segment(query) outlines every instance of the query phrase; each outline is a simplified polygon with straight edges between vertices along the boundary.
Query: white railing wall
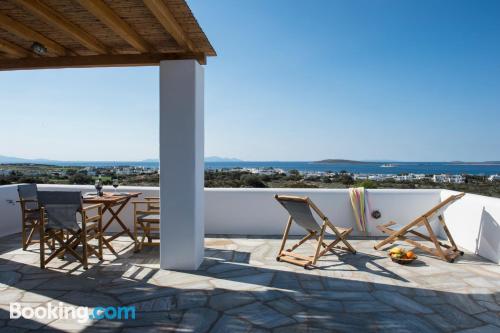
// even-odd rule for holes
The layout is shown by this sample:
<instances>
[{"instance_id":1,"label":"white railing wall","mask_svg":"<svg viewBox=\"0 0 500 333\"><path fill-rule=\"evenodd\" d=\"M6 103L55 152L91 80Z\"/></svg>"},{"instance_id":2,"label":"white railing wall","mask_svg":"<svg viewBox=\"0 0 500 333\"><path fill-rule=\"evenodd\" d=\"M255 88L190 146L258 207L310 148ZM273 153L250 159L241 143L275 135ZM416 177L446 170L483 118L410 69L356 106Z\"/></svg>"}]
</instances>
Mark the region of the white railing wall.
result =
<instances>
[{"instance_id":1,"label":"white railing wall","mask_svg":"<svg viewBox=\"0 0 500 333\"><path fill-rule=\"evenodd\" d=\"M471 252L475 253L496 263L500 263L500 199L472 194L468 194L452 205L445 211L444 216L449 229L458 245L463 248ZM457 192L442 190L440 199L444 199Z\"/></svg>"},{"instance_id":2,"label":"white railing wall","mask_svg":"<svg viewBox=\"0 0 500 333\"><path fill-rule=\"evenodd\" d=\"M352 211L348 191L344 189L275 189L205 188L205 233L210 234L251 235L281 235L287 219L286 211L272 198L276 194L308 195L332 221L336 225L344 227L354 227L354 235L359 235ZM500 263L500 199L476 195L468 194L445 211L446 222L459 246L467 250L478 254L496 263ZM375 225L393 221L404 224L416 218L454 192L445 190L419 190L376 189L367 191L367 200L371 210L380 210L381 219L368 218L368 235L373 236L381 235ZM21 224L16 185L0 186L0 236L20 232ZM95 191L94 186L74 185L39 185L39 190L64 190L88 192ZM144 187L122 186L118 191L142 192L140 199L146 196L159 196L159 187ZM128 205L120 215L123 221L131 228L133 215L132 206ZM301 234L301 230L293 227L292 234ZM119 225L114 225L110 230L119 230ZM432 221L433 225L439 229L437 221ZM104 189L112 192L111 187Z\"/></svg>"},{"instance_id":3,"label":"white railing wall","mask_svg":"<svg viewBox=\"0 0 500 333\"><path fill-rule=\"evenodd\" d=\"M348 190L344 189L238 189L223 188L210 189L206 188L205 228L207 233L224 234L263 235L282 235L288 216L286 212L273 197L276 194L287 194L303 196L309 196L314 202L335 225L343 227L354 227L354 234L359 234L350 202ZM382 216L379 220L369 219L367 223L369 235L381 235L375 227L379 224L386 223L392 220L403 223L408 222L438 203L440 199L440 190L367 190L367 195L371 208L381 211ZM295 227L291 230L291 234L303 234L303 231Z\"/></svg>"}]
</instances>

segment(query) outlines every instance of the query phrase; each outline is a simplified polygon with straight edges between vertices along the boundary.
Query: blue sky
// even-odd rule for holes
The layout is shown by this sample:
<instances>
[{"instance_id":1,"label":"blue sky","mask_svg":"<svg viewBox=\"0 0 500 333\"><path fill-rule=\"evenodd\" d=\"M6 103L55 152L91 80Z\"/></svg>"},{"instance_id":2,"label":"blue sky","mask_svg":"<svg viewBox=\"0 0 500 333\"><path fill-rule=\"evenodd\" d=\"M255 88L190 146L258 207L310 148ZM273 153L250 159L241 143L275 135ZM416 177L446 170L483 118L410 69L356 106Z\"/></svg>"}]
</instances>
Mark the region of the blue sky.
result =
<instances>
[{"instance_id":1,"label":"blue sky","mask_svg":"<svg viewBox=\"0 0 500 333\"><path fill-rule=\"evenodd\" d=\"M205 154L253 160L313 160L326 158L379 159L418 161L469 160L500 160L500 1L371 1L210 0L188 0L189 5L218 53L218 57L209 59L206 69ZM136 68L0 72L0 108L2 124L0 154L22 157L39 157L67 160L137 160L156 157L158 150L158 69ZM115 149L100 141L111 136L117 137Z\"/></svg>"}]
</instances>

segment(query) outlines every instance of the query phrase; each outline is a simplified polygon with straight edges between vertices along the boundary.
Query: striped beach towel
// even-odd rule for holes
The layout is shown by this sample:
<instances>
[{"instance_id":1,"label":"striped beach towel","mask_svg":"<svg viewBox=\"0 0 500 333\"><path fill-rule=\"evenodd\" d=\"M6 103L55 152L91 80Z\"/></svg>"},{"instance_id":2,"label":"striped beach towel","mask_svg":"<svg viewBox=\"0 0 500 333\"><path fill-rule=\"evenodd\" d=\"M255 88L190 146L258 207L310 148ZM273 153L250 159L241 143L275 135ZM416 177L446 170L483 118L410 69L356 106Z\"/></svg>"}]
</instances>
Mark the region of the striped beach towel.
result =
<instances>
[{"instance_id":1,"label":"striped beach towel","mask_svg":"<svg viewBox=\"0 0 500 333\"><path fill-rule=\"evenodd\" d=\"M367 233L366 218L365 191L363 187L359 187L357 188L349 188L349 192L351 203L358 228L361 232Z\"/></svg>"}]
</instances>

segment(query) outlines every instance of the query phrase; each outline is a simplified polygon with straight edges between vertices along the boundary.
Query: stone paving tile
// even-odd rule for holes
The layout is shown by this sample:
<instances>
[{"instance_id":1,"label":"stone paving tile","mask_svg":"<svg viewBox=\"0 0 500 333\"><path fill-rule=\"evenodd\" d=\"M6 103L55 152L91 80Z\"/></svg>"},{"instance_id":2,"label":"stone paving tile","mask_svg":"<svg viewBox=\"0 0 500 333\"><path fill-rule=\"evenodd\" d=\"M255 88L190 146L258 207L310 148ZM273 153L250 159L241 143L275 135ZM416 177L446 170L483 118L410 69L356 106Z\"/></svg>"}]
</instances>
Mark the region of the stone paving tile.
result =
<instances>
[{"instance_id":1,"label":"stone paving tile","mask_svg":"<svg viewBox=\"0 0 500 333\"><path fill-rule=\"evenodd\" d=\"M231 291L212 296L210 299L209 304L210 307L219 311L225 311L237 307L251 303L255 301L255 297L251 294L246 292L240 292Z\"/></svg>"},{"instance_id":2,"label":"stone paving tile","mask_svg":"<svg viewBox=\"0 0 500 333\"><path fill-rule=\"evenodd\" d=\"M236 315L252 323L252 324L266 328L272 328L290 324L295 322L288 317L273 309L261 303L256 302L251 304L250 304L227 311L225 312L230 315Z\"/></svg>"},{"instance_id":3,"label":"stone paving tile","mask_svg":"<svg viewBox=\"0 0 500 333\"><path fill-rule=\"evenodd\" d=\"M452 304L458 308L462 311L468 314L475 314L486 311L486 309L480 306L466 294L452 294L448 293L443 295L445 299L446 299L448 303Z\"/></svg>"},{"instance_id":4,"label":"stone paving tile","mask_svg":"<svg viewBox=\"0 0 500 333\"><path fill-rule=\"evenodd\" d=\"M252 331L252 325L248 322L244 320L238 318L234 316L222 315L217 321L213 327L210 331L212 333L246 333Z\"/></svg>"},{"instance_id":5,"label":"stone paving tile","mask_svg":"<svg viewBox=\"0 0 500 333\"><path fill-rule=\"evenodd\" d=\"M349 313L361 313L376 312L395 311L395 308L380 302L376 301L347 301L342 303L345 311Z\"/></svg>"},{"instance_id":6,"label":"stone paving tile","mask_svg":"<svg viewBox=\"0 0 500 333\"><path fill-rule=\"evenodd\" d=\"M443 317L447 322L451 323L457 327L462 329L475 327L481 324L481 322L473 317L463 312L451 305L436 305L432 308Z\"/></svg>"},{"instance_id":7,"label":"stone paving tile","mask_svg":"<svg viewBox=\"0 0 500 333\"><path fill-rule=\"evenodd\" d=\"M426 315L423 315L423 318L427 321L435 326L435 327L444 332L450 332L455 331L457 327L452 323L447 321L441 315L437 314L430 314Z\"/></svg>"},{"instance_id":8,"label":"stone paving tile","mask_svg":"<svg viewBox=\"0 0 500 333\"><path fill-rule=\"evenodd\" d=\"M420 316L411 314L401 313L394 314L394 313L387 312L385 313L379 313L375 316L374 321L377 329L383 332L424 332L428 333L435 332L439 332L439 330Z\"/></svg>"},{"instance_id":9,"label":"stone paving tile","mask_svg":"<svg viewBox=\"0 0 500 333\"><path fill-rule=\"evenodd\" d=\"M486 326L482 326L470 329L463 330L456 332L459 333L498 333L500 328L498 326L490 325L484 325Z\"/></svg>"},{"instance_id":10,"label":"stone paving tile","mask_svg":"<svg viewBox=\"0 0 500 333\"><path fill-rule=\"evenodd\" d=\"M202 332L207 332L211 326L217 319L217 312L209 308L204 307L200 308L193 308L189 309L185 312L181 322L180 322L178 327L179 331Z\"/></svg>"},{"instance_id":11,"label":"stone paving tile","mask_svg":"<svg viewBox=\"0 0 500 333\"><path fill-rule=\"evenodd\" d=\"M305 308L304 307L291 300L291 299L287 297L282 298L271 301L267 303L266 304L276 310L287 316L291 316L298 312L303 310Z\"/></svg>"},{"instance_id":12,"label":"stone paving tile","mask_svg":"<svg viewBox=\"0 0 500 333\"><path fill-rule=\"evenodd\" d=\"M401 311L418 314L419 313L425 314L432 313L432 309L429 308L407 297L396 292L380 291L373 292L373 296L382 302L386 303L386 304L397 308Z\"/></svg>"},{"instance_id":13,"label":"stone paving tile","mask_svg":"<svg viewBox=\"0 0 500 333\"><path fill-rule=\"evenodd\" d=\"M208 295L203 291L186 291L188 292L179 293L177 296L177 309L182 310L188 309L196 307L201 307L205 306L208 301Z\"/></svg>"},{"instance_id":14,"label":"stone paving tile","mask_svg":"<svg viewBox=\"0 0 500 333\"><path fill-rule=\"evenodd\" d=\"M20 237L0 238L0 332L20 332L31 329L49 332L169 332L173 331L208 332L368 332L372 331L385 332L454 332L460 330L475 332L500 331L500 267L471 254L452 264L422 254L418 263L403 267L389 260L384 252L373 251L374 240L353 239L352 243L359 252L355 255L339 251L320 260L318 269L309 270L274 260L280 244L279 238L240 237L236 238L206 238L206 258L199 270L186 272L159 270L158 249L146 249L139 253L133 253L130 241L125 238L116 239L116 248L120 249L119 258L107 253L103 262L92 259L89 270L85 271L75 262L56 260L43 271L38 266L38 253L36 247L23 251L19 249ZM136 305L136 320L122 321L104 320L83 324L61 319L48 322L41 321L9 320L9 302L20 301L26 307L62 302L66 304L95 306Z\"/></svg>"},{"instance_id":15,"label":"stone paving tile","mask_svg":"<svg viewBox=\"0 0 500 333\"><path fill-rule=\"evenodd\" d=\"M483 313L475 315L475 317L483 321L483 322L492 324L497 326L500 327L500 312L487 312Z\"/></svg>"}]
</instances>

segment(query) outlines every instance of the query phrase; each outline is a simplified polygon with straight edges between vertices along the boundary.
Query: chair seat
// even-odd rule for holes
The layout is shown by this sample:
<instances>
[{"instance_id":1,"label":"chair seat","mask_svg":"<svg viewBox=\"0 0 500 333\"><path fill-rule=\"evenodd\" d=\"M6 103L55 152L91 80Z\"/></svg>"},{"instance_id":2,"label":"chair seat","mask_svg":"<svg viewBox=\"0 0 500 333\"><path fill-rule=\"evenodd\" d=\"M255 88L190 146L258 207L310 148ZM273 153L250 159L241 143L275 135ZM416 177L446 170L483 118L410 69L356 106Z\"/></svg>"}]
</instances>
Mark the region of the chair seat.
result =
<instances>
[{"instance_id":1,"label":"chair seat","mask_svg":"<svg viewBox=\"0 0 500 333\"><path fill-rule=\"evenodd\" d=\"M88 230L97 229L98 227L98 223L96 222L87 222L86 224L86 228L87 232ZM83 222L79 221L77 223L79 227L78 230L73 230L76 231L80 231L82 228L82 223ZM53 230L67 230L63 228L62 229L46 228L48 227L45 228L46 231Z\"/></svg>"},{"instance_id":2,"label":"chair seat","mask_svg":"<svg viewBox=\"0 0 500 333\"><path fill-rule=\"evenodd\" d=\"M159 223L160 219L160 215L158 214L142 214L144 215L139 215L137 218L138 221L143 222L155 223Z\"/></svg>"}]
</instances>

